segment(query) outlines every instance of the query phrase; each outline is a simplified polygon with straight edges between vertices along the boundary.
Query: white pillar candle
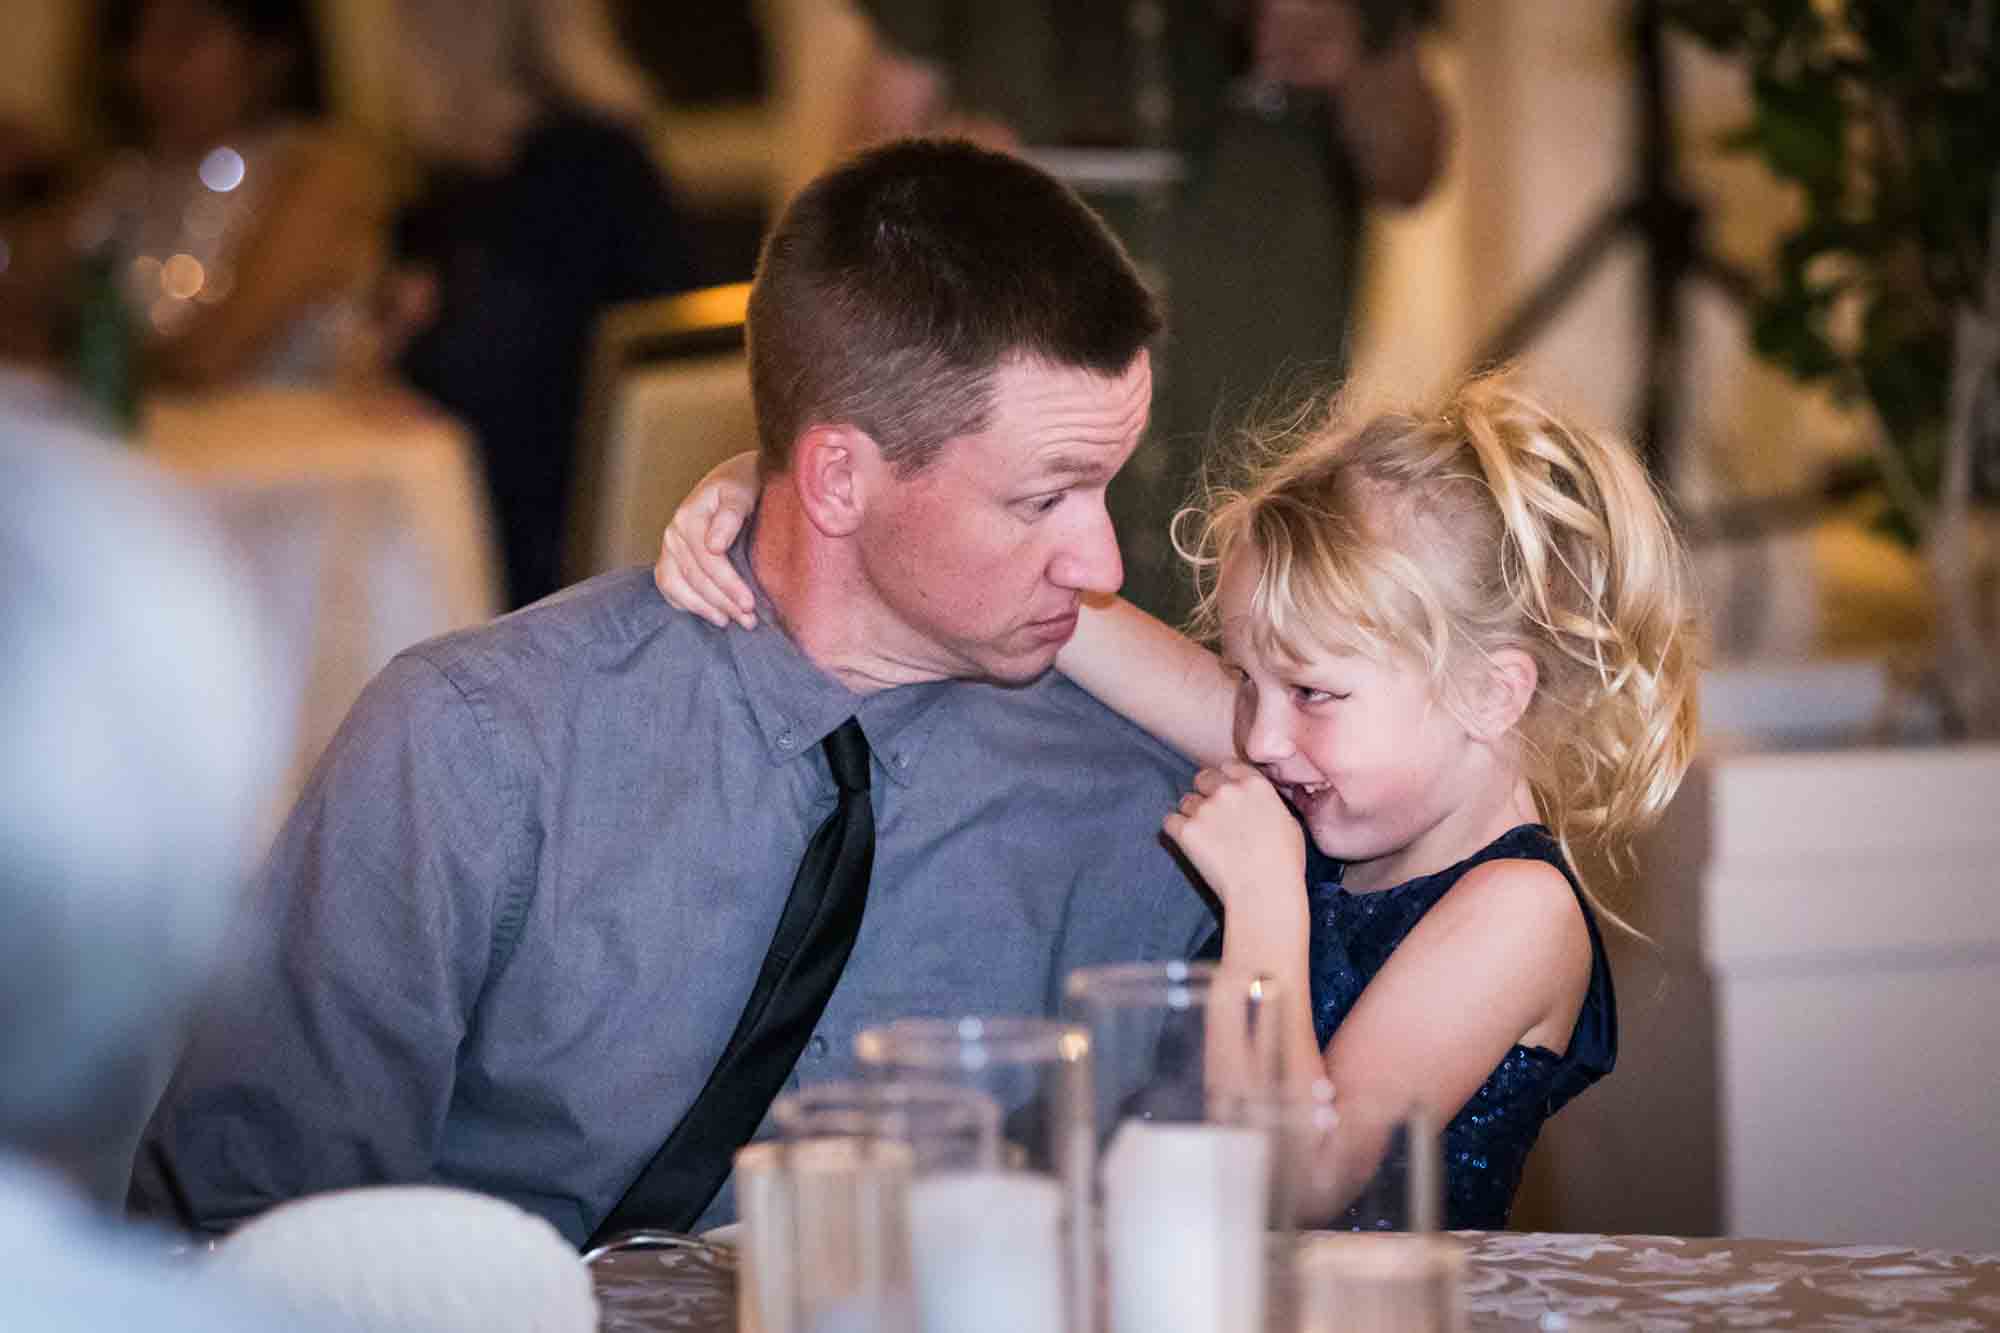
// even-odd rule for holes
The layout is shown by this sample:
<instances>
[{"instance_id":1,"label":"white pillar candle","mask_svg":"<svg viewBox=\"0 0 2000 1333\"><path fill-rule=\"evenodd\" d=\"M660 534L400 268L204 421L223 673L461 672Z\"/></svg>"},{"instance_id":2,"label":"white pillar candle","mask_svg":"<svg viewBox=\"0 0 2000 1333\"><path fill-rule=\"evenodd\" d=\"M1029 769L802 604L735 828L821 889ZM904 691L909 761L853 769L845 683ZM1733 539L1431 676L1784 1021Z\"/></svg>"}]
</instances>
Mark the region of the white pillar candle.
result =
<instances>
[{"instance_id":1,"label":"white pillar candle","mask_svg":"<svg viewBox=\"0 0 2000 1333\"><path fill-rule=\"evenodd\" d=\"M896 1332L910 1327L906 1199L911 1157L906 1146L884 1141L814 1138L748 1146L736 1155L737 1198L743 1217L739 1254L737 1333L819 1333L848 1326Z\"/></svg>"},{"instance_id":2,"label":"white pillar candle","mask_svg":"<svg viewBox=\"0 0 2000 1333\"><path fill-rule=\"evenodd\" d=\"M782 1147L774 1142L746 1145L734 1157L736 1194L741 1222L738 1232L737 1333L791 1333L793 1275L792 1270L793 1203L790 1174L784 1169Z\"/></svg>"},{"instance_id":3,"label":"white pillar candle","mask_svg":"<svg viewBox=\"0 0 2000 1333\"><path fill-rule=\"evenodd\" d=\"M913 1273L923 1333L1057 1333L1064 1328L1060 1188L1054 1179L1033 1173L997 1170L938 1172L913 1181L908 1198Z\"/></svg>"},{"instance_id":4,"label":"white pillar candle","mask_svg":"<svg viewBox=\"0 0 2000 1333\"><path fill-rule=\"evenodd\" d=\"M1111 1333L1263 1333L1266 1277L1264 1253L1270 1160L1267 1136L1255 1130L1203 1124L1167 1124L1127 1121L1115 1134L1102 1163Z\"/></svg>"},{"instance_id":5,"label":"white pillar candle","mask_svg":"<svg viewBox=\"0 0 2000 1333\"><path fill-rule=\"evenodd\" d=\"M907 1145L881 1140L817 1138L791 1141L786 1145L786 1166L792 1182L792 1260L793 1330L815 1330L856 1326L892 1330L905 1326L909 1294L907 1195L912 1157Z\"/></svg>"}]
</instances>

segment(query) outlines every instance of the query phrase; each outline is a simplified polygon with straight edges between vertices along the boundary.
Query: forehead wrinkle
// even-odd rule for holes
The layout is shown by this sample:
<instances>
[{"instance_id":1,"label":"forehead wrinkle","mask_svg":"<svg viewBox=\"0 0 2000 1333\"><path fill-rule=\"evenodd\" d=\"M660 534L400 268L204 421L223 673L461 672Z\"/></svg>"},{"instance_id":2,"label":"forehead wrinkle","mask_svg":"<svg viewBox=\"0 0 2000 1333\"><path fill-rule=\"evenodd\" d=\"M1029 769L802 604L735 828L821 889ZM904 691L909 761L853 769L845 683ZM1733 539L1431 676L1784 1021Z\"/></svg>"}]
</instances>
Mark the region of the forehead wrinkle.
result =
<instances>
[{"instance_id":1,"label":"forehead wrinkle","mask_svg":"<svg viewBox=\"0 0 2000 1333\"><path fill-rule=\"evenodd\" d=\"M1051 386L1049 393L1033 396L1023 395L1023 406L1034 405L1050 413L1043 427L1049 433L1059 433L1068 438L1084 442L1118 443L1130 437L1145 420L1150 396L1131 391L1126 400L1112 407L1101 400L1075 401L1081 397L1073 388Z\"/></svg>"},{"instance_id":2,"label":"forehead wrinkle","mask_svg":"<svg viewBox=\"0 0 2000 1333\"><path fill-rule=\"evenodd\" d=\"M1115 460L1108 457L1075 452L1074 442L1066 441L1037 455L1034 470L1038 477L1084 480L1107 479L1115 473Z\"/></svg>"},{"instance_id":3,"label":"forehead wrinkle","mask_svg":"<svg viewBox=\"0 0 2000 1333\"><path fill-rule=\"evenodd\" d=\"M1117 376L1106 376L1080 367L1056 366L1023 357L1003 363L994 376L996 385L1011 380L1014 392L998 396L1003 405L1009 397L1019 406L1032 406L1055 413L1049 429L1073 432L1077 438L1090 439L1094 432L1102 432L1107 441L1123 440L1144 420L1151 403L1151 374L1137 363ZM1105 401L1113 391L1119 396L1115 407Z\"/></svg>"}]
</instances>

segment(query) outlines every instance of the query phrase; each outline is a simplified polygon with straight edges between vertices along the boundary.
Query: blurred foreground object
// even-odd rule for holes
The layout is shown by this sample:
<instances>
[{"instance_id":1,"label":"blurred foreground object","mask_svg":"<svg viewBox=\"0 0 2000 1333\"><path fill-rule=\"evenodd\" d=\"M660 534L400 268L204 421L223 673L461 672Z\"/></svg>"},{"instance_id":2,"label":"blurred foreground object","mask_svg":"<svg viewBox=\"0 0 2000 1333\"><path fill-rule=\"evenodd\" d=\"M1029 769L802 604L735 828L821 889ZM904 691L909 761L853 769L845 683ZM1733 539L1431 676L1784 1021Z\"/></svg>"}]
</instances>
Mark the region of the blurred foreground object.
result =
<instances>
[{"instance_id":1,"label":"blurred foreground object","mask_svg":"<svg viewBox=\"0 0 2000 1333\"><path fill-rule=\"evenodd\" d=\"M505 1202L466 1190L434 1186L391 1186L334 1191L285 1204L244 1225L223 1243L203 1276L259 1290L291 1318L324 1317L355 1333L483 1333L500 1328L519 1333L594 1333L598 1313L587 1268L552 1225Z\"/></svg>"},{"instance_id":2,"label":"blurred foreground object","mask_svg":"<svg viewBox=\"0 0 2000 1333\"><path fill-rule=\"evenodd\" d=\"M108 1138L123 1134L128 1152L149 1107L130 1103L206 974L254 848L255 812L281 752L259 708L272 683L244 589L192 505L79 429L11 416L0 419L0 626L0 734L7 738L0 770L0 1035L0 1138L79 1174Z\"/></svg>"},{"instance_id":3,"label":"blurred foreground object","mask_svg":"<svg viewBox=\"0 0 2000 1333\"><path fill-rule=\"evenodd\" d=\"M89 1213L76 1189L118 1198L137 1135L174 1053L180 1025L208 975L254 846L256 812L282 742L262 710L270 679L249 605L217 542L184 500L105 441L50 414L0 406L0 759L0 1327L51 1330L145 1327L155 1330L235 1329L240 1301L207 1307L136 1238L117 1235Z\"/></svg>"}]
</instances>

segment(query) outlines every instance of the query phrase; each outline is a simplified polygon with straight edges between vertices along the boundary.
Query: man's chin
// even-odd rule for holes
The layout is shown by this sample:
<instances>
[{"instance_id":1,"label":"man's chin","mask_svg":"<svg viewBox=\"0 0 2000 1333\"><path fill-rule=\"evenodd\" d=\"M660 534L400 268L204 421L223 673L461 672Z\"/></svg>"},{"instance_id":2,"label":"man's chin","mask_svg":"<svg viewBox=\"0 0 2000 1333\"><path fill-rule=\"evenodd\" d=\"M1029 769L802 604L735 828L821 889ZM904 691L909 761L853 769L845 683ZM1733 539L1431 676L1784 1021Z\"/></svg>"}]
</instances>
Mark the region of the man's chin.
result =
<instances>
[{"instance_id":1,"label":"man's chin","mask_svg":"<svg viewBox=\"0 0 2000 1333\"><path fill-rule=\"evenodd\" d=\"M1021 654L992 658L982 663L981 677L990 683L1015 688L1032 685L1050 672L1054 667L1057 654L1056 648L1038 648Z\"/></svg>"}]
</instances>

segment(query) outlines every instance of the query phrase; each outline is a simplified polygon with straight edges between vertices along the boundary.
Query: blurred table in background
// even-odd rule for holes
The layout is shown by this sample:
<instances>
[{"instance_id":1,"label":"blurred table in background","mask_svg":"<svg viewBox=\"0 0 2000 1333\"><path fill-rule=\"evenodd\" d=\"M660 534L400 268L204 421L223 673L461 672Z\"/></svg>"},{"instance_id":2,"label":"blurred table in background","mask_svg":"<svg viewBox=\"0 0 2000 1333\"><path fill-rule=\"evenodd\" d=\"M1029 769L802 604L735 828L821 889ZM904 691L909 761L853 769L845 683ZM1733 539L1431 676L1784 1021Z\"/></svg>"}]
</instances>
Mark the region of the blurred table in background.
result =
<instances>
[{"instance_id":1,"label":"blurred table in background","mask_svg":"<svg viewBox=\"0 0 2000 1333\"><path fill-rule=\"evenodd\" d=\"M142 429L148 453L192 484L239 548L275 638L285 681L298 689L299 744L287 787L275 796L282 814L362 688L399 650L426 638L491 618L500 608L498 564L485 490L469 435L456 424L412 397L384 392L352 396L309 390L260 389L152 404Z\"/></svg>"},{"instance_id":2,"label":"blurred table in background","mask_svg":"<svg viewBox=\"0 0 2000 1333\"><path fill-rule=\"evenodd\" d=\"M2000 1256L1870 1245L1837 1246L1768 1240L1493 1232L1458 1234L1467 1246L1466 1297L1469 1330L1754 1328L1765 1330L1843 1328L1976 1329L2000 1325ZM734 1253L723 1249L621 1253L593 1266L603 1333L734 1333Z\"/></svg>"}]
</instances>

